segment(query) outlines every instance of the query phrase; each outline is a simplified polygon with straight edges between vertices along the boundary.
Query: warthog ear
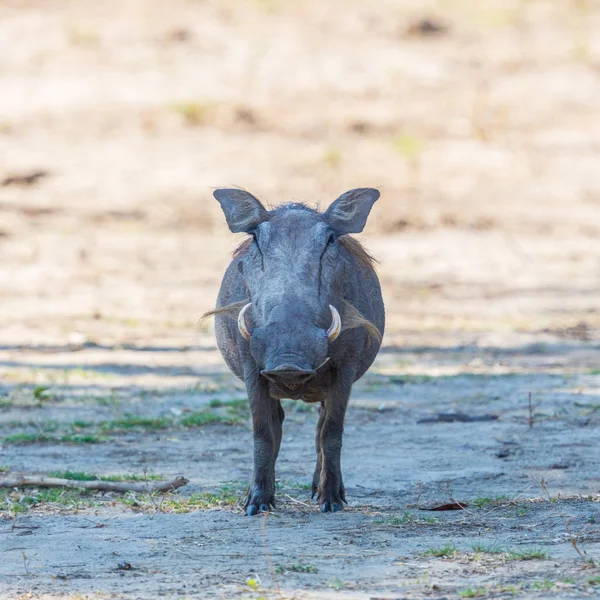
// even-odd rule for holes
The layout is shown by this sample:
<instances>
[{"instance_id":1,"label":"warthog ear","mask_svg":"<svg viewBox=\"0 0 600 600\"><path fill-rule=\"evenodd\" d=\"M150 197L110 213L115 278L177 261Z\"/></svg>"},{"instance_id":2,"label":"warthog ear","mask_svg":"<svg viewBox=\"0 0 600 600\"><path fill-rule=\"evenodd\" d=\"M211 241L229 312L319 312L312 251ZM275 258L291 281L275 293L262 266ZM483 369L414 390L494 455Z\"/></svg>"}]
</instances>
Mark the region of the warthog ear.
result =
<instances>
[{"instance_id":1,"label":"warthog ear","mask_svg":"<svg viewBox=\"0 0 600 600\"><path fill-rule=\"evenodd\" d=\"M244 232L248 233L255 229L257 226L268 218L268 213L258 199L248 192L239 189L231 188L225 188L214 190L213 195L220 204L225 216L231 232L236 233Z\"/></svg>"},{"instance_id":2,"label":"warthog ear","mask_svg":"<svg viewBox=\"0 0 600 600\"><path fill-rule=\"evenodd\" d=\"M380 193L377 189L371 188L357 188L346 192L339 197L327 210L324 215L331 228L341 235L351 233L359 233L363 230L372 207L375 202L379 197Z\"/></svg>"}]
</instances>

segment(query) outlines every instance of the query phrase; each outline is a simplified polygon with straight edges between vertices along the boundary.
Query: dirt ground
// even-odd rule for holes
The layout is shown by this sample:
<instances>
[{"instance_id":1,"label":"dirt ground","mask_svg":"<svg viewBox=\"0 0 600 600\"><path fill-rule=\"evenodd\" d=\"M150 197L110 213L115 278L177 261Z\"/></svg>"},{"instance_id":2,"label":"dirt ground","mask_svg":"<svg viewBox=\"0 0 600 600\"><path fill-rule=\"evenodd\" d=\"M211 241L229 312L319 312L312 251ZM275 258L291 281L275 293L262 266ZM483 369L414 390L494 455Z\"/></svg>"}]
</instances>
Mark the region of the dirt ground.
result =
<instances>
[{"instance_id":1,"label":"dirt ground","mask_svg":"<svg viewBox=\"0 0 600 600\"><path fill-rule=\"evenodd\" d=\"M37 490L0 490L0 599L307 598L411 599L600 597L600 353L600 6L593 0L306 1L262 0L153 1L5 0L0 8L0 477L23 474L136 477L143 482L183 475L190 483L170 496ZM216 348L211 323L197 324L201 314L213 306L222 273L239 238L229 234L211 190L220 185L240 185L274 204L293 199L324 206L349 187L378 186L383 193L361 238L378 259L389 322L381 352L371 371L356 385L347 419L343 463L349 506L341 513L321 515L307 491L314 460L314 410L289 401L278 471L277 510L267 517L246 518L239 504L251 474L251 436L243 386L227 370ZM458 502L465 510L425 510Z\"/></svg>"}]
</instances>

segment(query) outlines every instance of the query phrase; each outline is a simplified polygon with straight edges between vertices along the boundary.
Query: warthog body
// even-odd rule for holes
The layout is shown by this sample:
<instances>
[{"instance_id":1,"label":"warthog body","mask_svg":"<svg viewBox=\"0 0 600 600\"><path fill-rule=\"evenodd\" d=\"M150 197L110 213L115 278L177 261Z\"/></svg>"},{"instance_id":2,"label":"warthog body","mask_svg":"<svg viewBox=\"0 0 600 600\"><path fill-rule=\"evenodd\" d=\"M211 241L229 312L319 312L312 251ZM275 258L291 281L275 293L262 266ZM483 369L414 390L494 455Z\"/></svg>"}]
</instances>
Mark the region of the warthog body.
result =
<instances>
[{"instance_id":1,"label":"warthog body","mask_svg":"<svg viewBox=\"0 0 600 600\"><path fill-rule=\"evenodd\" d=\"M226 362L235 375L245 382L252 416L254 443L254 472L246 503L247 515L253 515L274 505L275 465L281 441L284 412L279 399L288 398L320 403L316 440L317 462L312 484L313 497L317 493L320 508L323 512L340 510L345 499L340 460L345 413L353 383L367 371L378 352L384 328L384 309L379 282L370 257L358 242L346 234L361 232L379 192L369 187L350 191L339 197L324 214L300 204L286 204L268 212L252 194L237 189L221 189L213 192L224 212L231 232L247 232L251 237L238 248L224 276L215 311L217 344Z\"/></svg>"}]
</instances>

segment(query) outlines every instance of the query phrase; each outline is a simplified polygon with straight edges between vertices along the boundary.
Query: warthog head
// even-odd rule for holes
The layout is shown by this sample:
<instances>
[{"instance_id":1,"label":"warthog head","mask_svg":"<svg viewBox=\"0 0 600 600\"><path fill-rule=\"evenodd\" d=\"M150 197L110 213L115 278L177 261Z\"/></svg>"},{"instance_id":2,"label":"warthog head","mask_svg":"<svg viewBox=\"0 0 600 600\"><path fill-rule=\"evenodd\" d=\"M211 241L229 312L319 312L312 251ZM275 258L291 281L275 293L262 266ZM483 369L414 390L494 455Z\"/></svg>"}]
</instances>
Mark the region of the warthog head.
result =
<instances>
[{"instance_id":1,"label":"warthog head","mask_svg":"<svg viewBox=\"0 0 600 600\"><path fill-rule=\"evenodd\" d=\"M238 325L240 334L249 344L249 350L263 377L268 379L288 397L301 390L327 360L329 346L341 332L342 293L346 264L341 256L338 238L343 235L362 232L372 206L379 196L379 191L369 188L350 190L341 196L323 214L300 204L291 204L269 211L250 193L236 189L219 189L213 193L223 209L230 230L235 233L244 232L252 236L238 265L246 287L248 300L239 312Z\"/></svg>"}]
</instances>

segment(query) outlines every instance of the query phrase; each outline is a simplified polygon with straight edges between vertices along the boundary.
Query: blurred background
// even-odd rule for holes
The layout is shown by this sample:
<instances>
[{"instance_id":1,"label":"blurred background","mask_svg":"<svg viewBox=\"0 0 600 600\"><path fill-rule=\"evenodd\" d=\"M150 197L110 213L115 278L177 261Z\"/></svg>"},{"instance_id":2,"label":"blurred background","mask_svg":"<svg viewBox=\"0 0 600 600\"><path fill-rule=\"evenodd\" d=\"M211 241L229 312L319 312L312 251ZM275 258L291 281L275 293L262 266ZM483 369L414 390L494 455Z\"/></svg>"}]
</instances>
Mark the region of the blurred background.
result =
<instances>
[{"instance_id":1,"label":"blurred background","mask_svg":"<svg viewBox=\"0 0 600 600\"><path fill-rule=\"evenodd\" d=\"M589 563L598 558L597 510L600 402L600 0L0 0L0 473L39 473L79 479L147 480L185 475L190 481L181 493L156 502L149 494L122 497L61 490L0 491L0 516L25 520L6 523L0 574L0 597L28 598L76 592L124 597L124 569L134 566L125 591L137 598L178 597L207 597L266 598L272 580L280 598L311 583L315 598L329 597L350 582L343 596L431 598L432 589L450 598L525 592L563 599L577 579L581 596L591 593ZM256 529L237 520L251 469L250 419L244 388L228 371L215 345L212 321L198 322L214 305L222 275L240 238L230 233L212 191L219 186L241 186L272 205L293 200L325 208L346 189L377 186L382 193L360 238L377 258L388 316L383 348L369 373L355 386L345 428L344 475L351 507L342 519L321 521L307 494L313 471L316 411L301 403L287 402L284 441L277 466L279 514L269 524L273 565ZM448 550L453 539L459 548L514 548L526 563L472 559ZM471 513L422 519L405 509L445 503L471 501ZM307 559L319 567L293 574L278 569Z\"/></svg>"},{"instance_id":2,"label":"blurred background","mask_svg":"<svg viewBox=\"0 0 600 600\"><path fill-rule=\"evenodd\" d=\"M198 328L199 315L211 308L232 249L240 240L229 233L211 190L219 186L242 186L271 204L292 200L325 207L349 187L376 186L383 192L362 239L378 259L388 310L387 347L405 344L509 348L550 339L588 341L598 338L600 286L600 6L595 0L382 0L374 4L357 0L182 0L160 1L5 0L0 8L0 336L8 352L31 345L70 347L169 342L175 346L213 343L210 323Z\"/></svg>"}]
</instances>

